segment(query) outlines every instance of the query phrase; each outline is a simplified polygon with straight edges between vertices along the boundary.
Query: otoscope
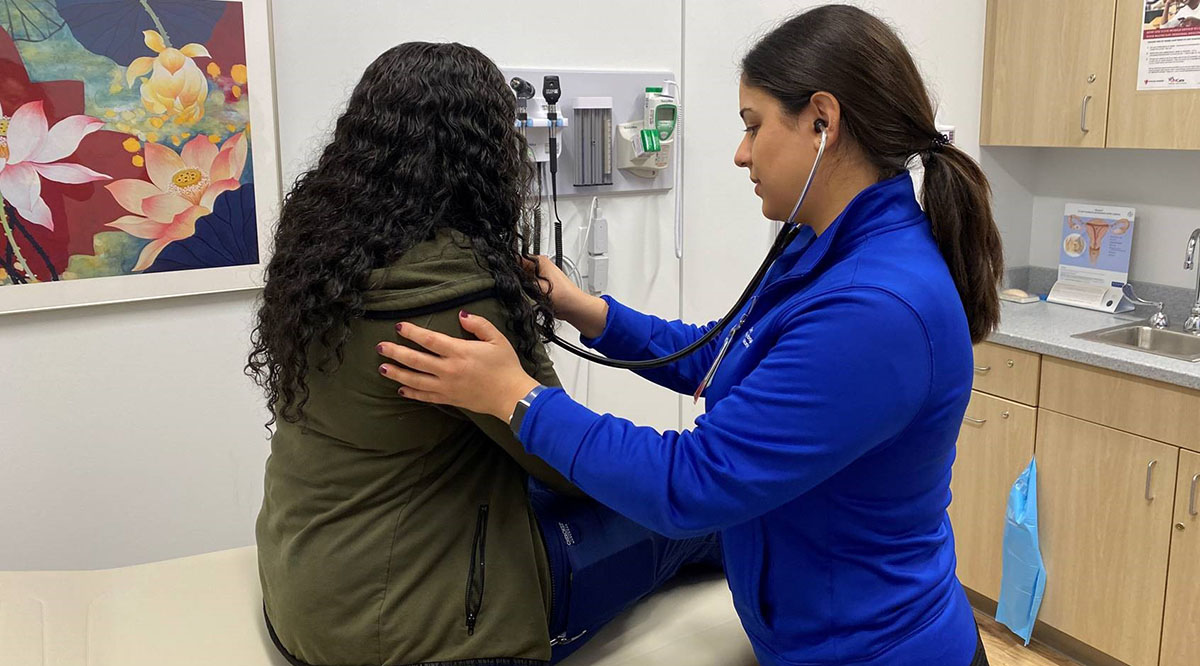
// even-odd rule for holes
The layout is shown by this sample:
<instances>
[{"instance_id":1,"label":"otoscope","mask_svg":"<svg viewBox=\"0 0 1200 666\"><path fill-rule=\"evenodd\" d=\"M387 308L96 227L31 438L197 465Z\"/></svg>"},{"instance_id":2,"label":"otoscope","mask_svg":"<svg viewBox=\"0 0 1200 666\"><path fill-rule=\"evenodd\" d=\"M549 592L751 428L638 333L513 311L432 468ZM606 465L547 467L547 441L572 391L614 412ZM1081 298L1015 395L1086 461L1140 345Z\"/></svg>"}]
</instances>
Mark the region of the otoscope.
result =
<instances>
[{"instance_id":1,"label":"otoscope","mask_svg":"<svg viewBox=\"0 0 1200 666\"><path fill-rule=\"evenodd\" d=\"M552 198L552 206L555 219L554 228L554 261L557 268L562 269L562 222L557 210L557 181L556 177L558 171L556 130L557 118L557 104L561 96L561 90L558 76L548 75L543 78L543 96L547 103L549 162L550 166Z\"/></svg>"}]
</instances>

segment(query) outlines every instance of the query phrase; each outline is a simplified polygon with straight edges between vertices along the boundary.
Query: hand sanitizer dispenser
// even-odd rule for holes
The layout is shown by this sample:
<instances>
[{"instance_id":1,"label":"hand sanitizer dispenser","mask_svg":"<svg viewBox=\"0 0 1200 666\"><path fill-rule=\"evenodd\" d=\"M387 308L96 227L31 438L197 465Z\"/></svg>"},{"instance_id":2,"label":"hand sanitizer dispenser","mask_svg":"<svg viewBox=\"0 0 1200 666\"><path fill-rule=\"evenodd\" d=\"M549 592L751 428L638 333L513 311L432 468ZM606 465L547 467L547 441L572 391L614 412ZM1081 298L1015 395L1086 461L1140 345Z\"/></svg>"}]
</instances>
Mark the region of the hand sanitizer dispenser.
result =
<instances>
[{"instance_id":1,"label":"hand sanitizer dispenser","mask_svg":"<svg viewBox=\"0 0 1200 666\"><path fill-rule=\"evenodd\" d=\"M617 147L617 167L639 177L652 179L669 166L679 111L675 96L664 93L662 87L646 87L645 92L643 118L638 121L623 123L618 126Z\"/></svg>"}]
</instances>

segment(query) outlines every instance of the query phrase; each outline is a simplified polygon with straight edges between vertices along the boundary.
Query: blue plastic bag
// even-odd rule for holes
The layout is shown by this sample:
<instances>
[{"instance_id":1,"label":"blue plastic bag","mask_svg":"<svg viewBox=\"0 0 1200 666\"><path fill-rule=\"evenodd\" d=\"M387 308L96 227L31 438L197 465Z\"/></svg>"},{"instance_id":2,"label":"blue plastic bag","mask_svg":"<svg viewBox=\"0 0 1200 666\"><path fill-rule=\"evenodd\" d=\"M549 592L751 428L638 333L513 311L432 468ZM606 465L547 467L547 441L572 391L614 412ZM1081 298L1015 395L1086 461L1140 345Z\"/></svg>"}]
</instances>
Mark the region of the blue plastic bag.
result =
<instances>
[{"instance_id":1,"label":"blue plastic bag","mask_svg":"<svg viewBox=\"0 0 1200 666\"><path fill-rule=\"evenodd\" d=\"M1037 505L1036 460L1034 459L1015 481L1009 495L1003 544L1003 559L1002 578L996 620L1004 624L1029 644L1043 596L1046 580L1046 573L1039 546L1037 526Z\"/></svg>"}]
</instances>

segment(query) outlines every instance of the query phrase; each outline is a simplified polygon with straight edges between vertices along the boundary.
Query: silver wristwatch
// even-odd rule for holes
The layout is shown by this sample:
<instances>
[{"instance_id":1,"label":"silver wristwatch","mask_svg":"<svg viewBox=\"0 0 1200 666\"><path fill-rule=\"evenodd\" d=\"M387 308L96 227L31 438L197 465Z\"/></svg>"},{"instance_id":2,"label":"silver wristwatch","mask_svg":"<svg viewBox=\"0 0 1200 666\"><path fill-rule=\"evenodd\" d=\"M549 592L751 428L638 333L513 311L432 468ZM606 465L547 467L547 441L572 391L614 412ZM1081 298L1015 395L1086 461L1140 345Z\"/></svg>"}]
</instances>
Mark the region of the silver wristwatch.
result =
<instances>
[{"instance_id":1,"label":"silver wristwatch","mask_svg":"<svg viewBox=\"0 0 1200 666\"><path fill-rule=\"evenodd\" d=\"M532 389L517 403L509 421L510 428L515 435L519 435L524 417L528 409L536 397L544 390L549 387L540 384Z\"/></svg>"}]
</instances>

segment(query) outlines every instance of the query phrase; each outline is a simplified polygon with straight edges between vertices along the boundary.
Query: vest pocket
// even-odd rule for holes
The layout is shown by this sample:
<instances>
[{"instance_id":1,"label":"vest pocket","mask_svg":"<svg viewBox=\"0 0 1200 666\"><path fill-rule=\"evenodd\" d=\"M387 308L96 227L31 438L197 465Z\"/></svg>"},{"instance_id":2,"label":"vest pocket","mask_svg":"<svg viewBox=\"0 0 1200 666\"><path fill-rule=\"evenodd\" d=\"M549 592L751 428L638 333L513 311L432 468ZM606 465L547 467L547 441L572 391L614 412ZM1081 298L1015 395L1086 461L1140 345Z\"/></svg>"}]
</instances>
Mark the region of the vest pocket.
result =
<instances>
[{"instance_id":1,"label":"vest pocket","mask_svg":"<svg viewBox=\"0 0 1200 666\"><path fill-rule=\"evenodd\" d=\"M483 600L485 576L485 559L487 524L489 505L483 504L478 507L477 518L473 540L470 561L470 566L467 578L465 610L465 624L468 635L473 635L479 616Z\"/></svg>"}]
</instances>

